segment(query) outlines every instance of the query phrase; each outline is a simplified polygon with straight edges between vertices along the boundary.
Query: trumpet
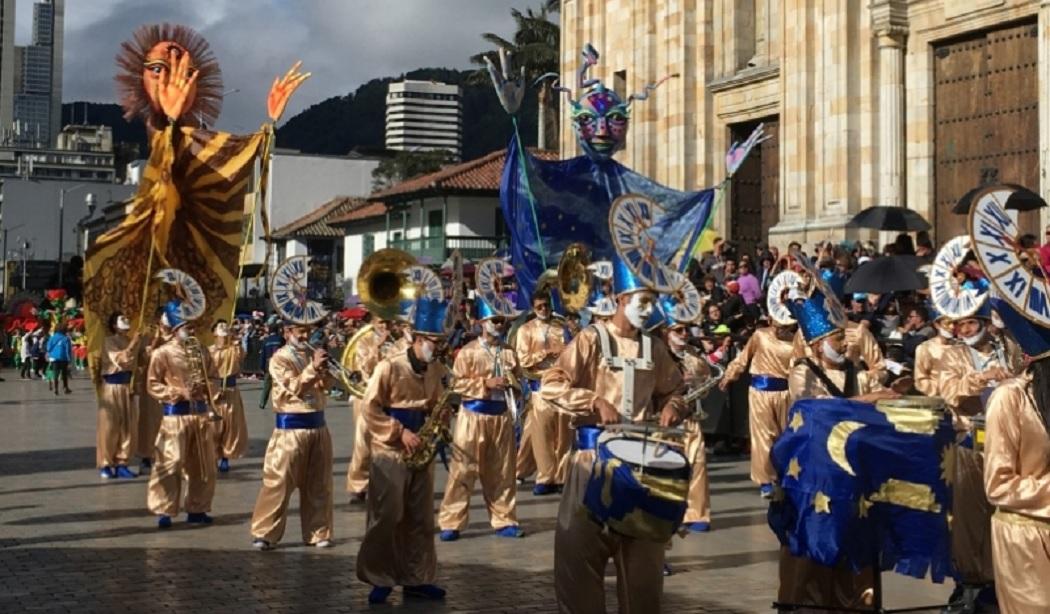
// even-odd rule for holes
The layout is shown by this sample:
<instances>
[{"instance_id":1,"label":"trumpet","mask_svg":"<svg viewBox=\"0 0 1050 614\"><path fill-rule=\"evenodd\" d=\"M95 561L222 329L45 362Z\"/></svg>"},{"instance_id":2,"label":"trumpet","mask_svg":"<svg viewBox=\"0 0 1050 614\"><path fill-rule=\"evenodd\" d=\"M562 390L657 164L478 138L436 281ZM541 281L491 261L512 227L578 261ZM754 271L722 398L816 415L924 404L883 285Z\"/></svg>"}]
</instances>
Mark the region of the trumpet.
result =
<instances>
[{"instance_id":1,"label":"trumpet","mask_svg":"<svg viewBox=\"0 0 1050 614\"><path fill-rule=\"evenodd\" d=\"M718 365L709 365L713 372L711 376L700 385L688 392L682 399L688 404L694 403L704 397L713 388L717 386L724 375L724 369Z\"/></svg>"},{"instance_id":2,"label":"trumpet","mask_svg":"<svg viewBox=\"0 0 1050 614\"><path fill-rule=\"evenodd\" d=\"M351 376L355 374L340 363L340 362L332 357L327 355L327 351L305 342L305 347L312 352L319 350L325 351L326 355L326 366L333 377L342 382L348 386Z\"/></svg>"}]
</instances>

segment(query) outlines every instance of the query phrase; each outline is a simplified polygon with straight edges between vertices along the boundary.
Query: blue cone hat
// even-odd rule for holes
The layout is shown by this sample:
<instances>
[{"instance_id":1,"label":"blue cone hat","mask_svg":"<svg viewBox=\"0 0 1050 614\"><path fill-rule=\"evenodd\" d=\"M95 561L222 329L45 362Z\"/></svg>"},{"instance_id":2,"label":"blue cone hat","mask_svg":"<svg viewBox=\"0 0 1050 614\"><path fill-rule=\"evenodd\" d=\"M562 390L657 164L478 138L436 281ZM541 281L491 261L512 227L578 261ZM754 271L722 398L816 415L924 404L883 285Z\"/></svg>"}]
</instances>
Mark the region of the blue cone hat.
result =
<instances>
[{"instance_id":1,"label":"blue cone hat","mask_svg":"<svg viewBox=\"0 0 1050 614\"><path fill-rule=\"evenodd\" d=\"M810 296L806 298L791 300L787 303L792 315L796 320L807 343L811 343L830 335L836 331L844 329L845 324L832 311L842 310L835 297L828 297L818 289L814 289Z\"/></svg>"},{"instance_id":2,"label":"blue cone hat","mask_svg":"<svg viewBox=\"0 0 1050 614\"><path fill-rule=\"evenodd\" d=\"M1035 360L1050 356L1050 329L1042 326L1017 311L1009 302L998 297L993 294L989 299L990 309L994 308L1013 337L1025 354Z\"/></svg>"},{"instance_id":3,"label":"blue cone hat","mask_svg":"<svg viewBox=\"0 0 1050 614\"><path fill-rule=\"evenodd\" d=\"M477 320L485 320L496 317L503 317L503 314L493 309L483 298L479 297L476 302Z\"/></svg>"},{"instance_id":4,"label":"blue cone hat","mask_svg":"<svg viewBox=\"0 0 1050 614\"><path fill-rule=\"evenodd\" d=\"M421 298L416 301L414 312L412 316L412 328L414 333L427 335L442 336L446 335L445 323L448 306L447 302L434 299Z\"/></svg>"},{"instance_id":5,"label":"blue cone hat","mask_svg":"<svg viewBox=\"0 0 1050 614\"><path fill-rule=\"evenodd\" d=\"M618 253L612 258L613 266L613 292L618 296L624 294L649 290L649 287L644 284L634 273Z\"/></svg>"},{"instance_id":6,"label":"blue cone hat","mask_svg":"<svg viewBox=\"0 0 1050 614\"><path fill-rule=\"evenodd\" d=\"M183 325L187 322L183 316L182 300L177 299L172 299L165 304L162 316L162 322L167 326L173 329Z\"/></svg>"}]
</instances>

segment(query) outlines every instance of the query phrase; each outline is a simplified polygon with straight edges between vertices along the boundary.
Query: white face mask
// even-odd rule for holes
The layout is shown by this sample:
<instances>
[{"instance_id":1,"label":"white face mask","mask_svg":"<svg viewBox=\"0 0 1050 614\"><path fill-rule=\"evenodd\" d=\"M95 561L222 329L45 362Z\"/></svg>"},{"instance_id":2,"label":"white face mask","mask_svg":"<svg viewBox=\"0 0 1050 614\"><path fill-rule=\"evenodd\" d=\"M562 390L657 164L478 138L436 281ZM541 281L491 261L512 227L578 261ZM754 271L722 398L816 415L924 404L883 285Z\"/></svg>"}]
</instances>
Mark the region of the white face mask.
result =
<instances>
[{"instance_id":1,"label":"white face mask","mask_svg":"<svg viewBox=\"0 0 1050 614\"><path fill-rule=\"evenodd\" d=\"M625 314L631 326L637 329L642 329L652 313L653 307L651 301L643 305L642 298L640 293L632 294L625 309Z\"/></svg>"},{"instance_id":2,"label":"white face mask","mask_svg":"<svg viewBox=\"0 0 1050 614\"><path fill-rule=\"evenodd\" d=\"M675 351L680 351L686 346L687 340L684 334L674 332L670 332L668 335L668 343L671 349Z\"/></svg>"},{"instance_id":3,"label":"white face mask","mask_svg":"<svg viewBox=\"0 0 1050 614\"><path fill-rule=\"evenodd\" d=\"M429 363L433 362L434 358L435 347L434 343L428 340L423 340L420 347L420 357L425 363Z\"/></svg>"},{"instance_id":4,"label":"white face mask","mask_svg":"<svg viewBox=\"0 0 1050 614\"><path fill-rule=\"evenodd\" d=\"M991 313L991 322L994 327L1000 330L1005 330L1005 324L997 312L993 311Z\"/></svg>"},{"instance_id":5,"label":"white face mask","mask_svg":"<svg viewBox=\"0 0 1050 614\"><path fill-rule=\"evenodd\" d=\"M189 331L186 327L182 327L177 330L176 334L179 340L184 341L192 336Z\"/></svg>"},{"instance_id":6,"label":"white face mask","mask_svg":"<svg viewBox=\"0 0 1050 614\"><path fill-rule=\"evenodd\" d=\"M844 354L840 353L833 347L828 339L824 339L821 346L824 357L835 365L840 365L846 362L846 357Z\"/></svg>"},{"instance_id":7,"label":"white face mask","mask_svg":"<svg viewBox=\"0 0 1050 614\"><path fill-rule=\"evenodd\" d=\"M118 316L116 323L116 329L119 331L127 331L131 328L129 320L124 316Z\"/></svg>"},{"instance_id":8,"label":"white face mask","mask_svg":"<svg viewBox=\"0 0 1050 614\"><path fill-rule=\"evenodd\" d=\"M954 335L951 330L941 327L936 327L939 333L942 338L950 340L954 338Z\"/></svg>"},{"instance_id":9,"label":"white face mask","mask_svg":"<svg viewBox=\"0 0 1050 614\"><path fill-rule=\"evenodd\" d=\"M500 327L498 326L490 320L483 321L483 329L486 334L492 337L499 338L501 335Z\"/></svg>"},{"instance_id":10,"label":"white face mask","mask_svg":"<svg viewBox=\"0 0 1050 614\"><path fill-rule=\"evenodd\" d=\"M216 337L227 337L229 333L228 326L225 324L221 324L216 327L215 332Z\"/></svg>"},{"instance_id":11,"label":"white face mask","mask_svg":"<svg viewBox=\"0 0 1050 614\"><path fill-rule=\"evenodd\" d=\"M962 337L962 339L968 346L973 347L977 345L984 339L985 335L985 330L983 324L980 329L977 333L972 336L968 337Z\"/></svg>"}]
</instances>

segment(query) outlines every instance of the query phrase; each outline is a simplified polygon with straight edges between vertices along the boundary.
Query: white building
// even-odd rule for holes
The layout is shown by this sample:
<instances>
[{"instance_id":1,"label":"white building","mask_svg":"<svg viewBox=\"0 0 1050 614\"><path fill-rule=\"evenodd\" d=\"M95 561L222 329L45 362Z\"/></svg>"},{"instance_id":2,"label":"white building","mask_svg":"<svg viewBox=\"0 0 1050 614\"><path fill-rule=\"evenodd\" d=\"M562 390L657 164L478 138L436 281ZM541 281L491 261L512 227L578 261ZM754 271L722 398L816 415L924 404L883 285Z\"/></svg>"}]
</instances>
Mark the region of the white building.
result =
<instances>
[{"instance_id":1,"label":"white building","mask_svg":"<svg viewBox=\"0 0 1050 614\"><path fill-rule=\"evenodd\" d=\"M405 151L428 151L444 149L453 153L456 159L460 158L462 147L461 93L458 86L436 82L407 80L389 84L386 104L385 129L385 142L387 149Z\"/></svg>"},{"instance_id":2,"label":"white building","mask_svg":"<svg viewBox=\"0 0 1050 614\"><path fill-rule=\"evenodd\" d=\"M0 145L0 177L13 177L35 180L60 180L82 182L114 183L116 179L115 160L111 127L105 126L69 125L63 128L57 136L57 147L12 146Z\"/></svg>"}]
</instances>

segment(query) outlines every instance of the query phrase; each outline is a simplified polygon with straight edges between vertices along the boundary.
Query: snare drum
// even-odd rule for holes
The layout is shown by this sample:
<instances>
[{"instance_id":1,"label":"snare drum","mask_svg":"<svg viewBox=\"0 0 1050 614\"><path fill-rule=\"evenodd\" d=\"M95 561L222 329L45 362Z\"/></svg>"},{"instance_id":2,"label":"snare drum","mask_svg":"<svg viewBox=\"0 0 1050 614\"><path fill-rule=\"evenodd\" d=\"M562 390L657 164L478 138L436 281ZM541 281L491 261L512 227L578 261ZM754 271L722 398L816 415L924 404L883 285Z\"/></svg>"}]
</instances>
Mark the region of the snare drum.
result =
<instances>
[{"instance_id":1,"label":"snare drum","mask_svg":"<svg viewBox=\"0 0 1050 614\"><path fill-rule=\"evenodd\" d=\"M631 537L659 542L665 542L670 539L681 524L686 510L691 468L686 457L681 451L666 444L618 432L606 432L599 436L596 448L596 457L584 496L584 505L595 518L613 531Z\"/></svg>"}]
</instances>

